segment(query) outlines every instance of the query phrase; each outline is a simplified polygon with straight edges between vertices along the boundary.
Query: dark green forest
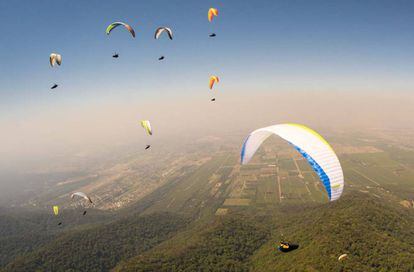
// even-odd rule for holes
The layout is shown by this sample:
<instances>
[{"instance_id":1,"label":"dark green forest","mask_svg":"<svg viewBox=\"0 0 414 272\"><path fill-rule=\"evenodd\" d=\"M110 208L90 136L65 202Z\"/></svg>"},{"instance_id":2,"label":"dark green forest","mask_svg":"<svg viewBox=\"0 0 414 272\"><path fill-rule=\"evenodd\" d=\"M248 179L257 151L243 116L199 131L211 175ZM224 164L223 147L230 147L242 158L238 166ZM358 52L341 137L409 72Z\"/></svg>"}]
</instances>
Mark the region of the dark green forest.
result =
<instances>
[{"instance_id":1,"label":"dark green forest","mask_svg":"<svg viewBox=\"0 0 414 272\"><path fill-rule=\"evenodd\" d=\"M414 213L391 203L384 203L374 197L358 193L345 195L342 200L332 204L299 209L285 209L278 215L282 218L274 218L270 221L253 215L249 216L234 214L231 219L219 220L208 229L200 232L194 232L189 240L194 242L187 243L184 247L178 242L176 246L170 244L166 247L159 246L118 266L116 271L282 271L414 271L414 265ZM280 253L276 248L281 238L300 243L300 249L289 253ZM344 262L338 262L337 257L346 252L350 257Z\"/></svg>"},{"instance_id":2,"label":"dark green forest","mask_svg":"<svg viewBox=\"0 0 414 272\"><path fill-rule=\"evenodd\" d=\"M119 266L115 271L248 271L249 267L248 259L260 246L266 242L270 234L269 230L265 225L260 222L240 215L216 221L213 224L202 230L191 232L184 236L169 242L167 248L156 249L131 260Z\"/></svg>"},{"instance_id":3,"label":"dark green forest","mask_svg":"<svg viewBox=\"0 0 414 272\"><path fill-rule=\"evenodd\" d=\"M166 213L160 213L141 217L137 216L133 216L110 223L85 229L70 231L58 236L52 241L43 246L39 247L36 251L19 257L5 268L4 271L106 271L113 267L120 261L138 254L147 250L170 237L179 229L184 227L188 222L186 218Z\"/></svg>"},{"instance_id":4,"label":"dark green forest","mask_svg":"<svg viewBox=\"0 0 414 272\"><path fill-rule=\"evenodd\" d=\"M135 214L104 224L92 224L79 228L73 228L47 236L36 236L36 225L20 225L19 221L8 220L8 224L1 224L3 236L16 230L27 235L18 247L22 252L16 252L7 247L11 252L8 259L3 258L3 264L12 259L2 271L107 271L111 270L120 271L313 271L414 271L414 211L369 195L356 192L346 194L342 199L334 203L275 208L276 210L257 208L240 209L223 217L213 217L209 222L199 221L192 217L169 213L158 213L142 216ZM281 253L276 249L280 238L301 244L299 249L288 253ZM348 259L340 262L336 259L343 253L348 253ZM11 258L14 253L15 259Z\"/></svg>"}]
</instances>

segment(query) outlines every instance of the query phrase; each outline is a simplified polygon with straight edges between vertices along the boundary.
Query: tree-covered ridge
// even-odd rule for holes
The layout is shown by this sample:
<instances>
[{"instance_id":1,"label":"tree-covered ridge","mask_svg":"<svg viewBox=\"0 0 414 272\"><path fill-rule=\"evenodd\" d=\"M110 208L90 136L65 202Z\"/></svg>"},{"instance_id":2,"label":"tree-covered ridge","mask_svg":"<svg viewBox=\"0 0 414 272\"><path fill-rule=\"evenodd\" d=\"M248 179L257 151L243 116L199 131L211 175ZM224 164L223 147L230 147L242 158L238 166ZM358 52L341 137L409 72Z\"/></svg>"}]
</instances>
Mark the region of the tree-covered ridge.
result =
<instances>
[{"instance_id":1,"label":"tree-covered ridge","mask_svg":"<svg viewBox=\"0 0 414 272\"><path fill-rule=\"evenodd\" d=\"M171 247L172 243L168 243L168 247L161 247L123 263L114 270L117 271L223 271L248 271L249 267L248 259L262 244L266 242L270 234L269 230L260 222L245 217L235 216L223 219L219 219L211 225L199 231L197 230L193 231L190 236L180 239L186 239L184 247L178 239L173 239L177 244Z\"/></svg>"},{"instance_id":2,"label":"tree-covered ridge","mask_svg":"<svg viewBox=\"0 0 414 272\"><path fill-rule=\"evenodd\" d=\"M299 250L286 254L281 254L275 251L275 243L271 240L259 250L252 258L252 271L278 271L282 266L285 271L414 271L414 211L405 209L393 204L369 195L357 193L345 195L340 201L305 211L289 218L287 222L281 224L280 229L289 239L299 242L301 246ZM348 253L348 259L342 262L338 262L337 257L344 253Z\"/></svg>"},{"instance_id":3,"label":"tree-covered ridge","mask_svg":"<svg viewBox=\"0 0 414 272\"><path fill-rule=\"evenodd\" d=\"M58 216L54 216L51 210L19 208L0 208L0 267L6 266L9 262L13 261L16 257L29 253L61 236L67 231L71 229L83 229L93 227L108 221L113 217L111 213L97 210L89 210L88 216L81 216L83 210L67 210ZM59 221L63 224L58 225Z\"/></svg>"},{"instance_id":4,"label":"tree-covered ridge","mask_svg":"<svg viewBox=\"0 0 414 272\"><path fill-rule=\"evenodd\" d=\"M287 208L275 214L272 223L246 213L242 216L229 214L224 220L218 219L216 223L199 231L195 230L178 239L173 239L117 266L116 271L414 271L414 245L414 212L365 194L354 192L345 196L338 202L321 205ZM300 243L300 249L288 253L282 253L277 250L278 241L282 239L281 233L284 239ZM336 259L343 253L348 253L348 259L340 262Z\"/></svg>"},{"instance_id":5,"label":"tree-covered ridge","mask_svg":"<svg viewBox=\"0 0 414 272\"><path fill-rule=\"evenodd\" d=\"M189 219L172 213L158 213L142 216L133 214L109 223L91 225L55 233L53 238L43 238L30 242L30 237L35 238L24 226L18 224L17 229L24 232L29 244L36 246L31 253L27 253L11 262L3 271L108 271L112 269L119 271L322 271L414 271L414 210L405 208L391 201L351 190L336 202L321 204L290 205L272 208L255 206L237 209L224 216L217 216L210 221ZM288 253L277 252L277 246L282 234L284 239L301 244L299 249ZM337 257L344 253L348 253L348 259L338 263ZM11 232L10 226L3 231ZM6 239L13 239L13 235Z\"/></svg>"},{"instance_id":6,"label":"tree-covered ridge","mask_svg":"<svg viewBox=\"0 0 414 272\"><path fill-rule=\"evenodd\" d=\"M160 213L144 216L133 216L111 223L89 229L72 231L62 235L55 240L33 252L17 259L6 267L3 271L106 271L112 268L119 262L124 259L137 255L172 236L178 230L186 226L189 219L174 214L166 213Z\"/></svg>"}]
</instances>

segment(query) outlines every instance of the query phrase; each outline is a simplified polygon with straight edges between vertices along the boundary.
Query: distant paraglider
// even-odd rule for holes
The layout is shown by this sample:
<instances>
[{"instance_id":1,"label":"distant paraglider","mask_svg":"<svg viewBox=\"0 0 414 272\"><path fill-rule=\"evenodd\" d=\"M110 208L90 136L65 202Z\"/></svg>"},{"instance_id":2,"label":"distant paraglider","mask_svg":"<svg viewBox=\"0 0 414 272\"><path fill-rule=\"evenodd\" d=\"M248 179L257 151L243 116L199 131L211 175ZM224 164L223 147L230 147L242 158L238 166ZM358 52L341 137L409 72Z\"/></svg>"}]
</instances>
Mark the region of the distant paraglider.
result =
<instances>
[{"instance_id":1,"label":"distant paraglider","mask_svg":"<svg viewBox=\"0 0 414 272\"><path fill-rule=\"evenodd\" d=\"M56 67L61 65L62 63L62 56L60 54L56 53L51 53L49 57L50 66L52 67ZM58 84L53 84L50 89L54 89L58 87Z\"/></svg>"},{"instance_id":2,"label":"distant paraglider","mask_svg":"<svg viewBox=\"0 0 414 272\"><path fill-rule=\"evenodd\" d=\"M54 207L53 205L53 212L55 216L58 216L59 212L59 206L55 205ZM60 222L59 221L58 226L62 225L62 222Z\"/></svg>"},{"instance_id":3,"label":"distant paraglider","mask_svg":"<svg viewBox=\"0 0 414 272\"><path fill-rule=\"evenodd\" d=\"M171 41L173 38L173 33L171 29L167 27L158 27L155 32L154 37L154 39L159 39L162 34L163 33L167 33L168 36Z\"/></svg>"},{"instance_id":4,"label":"distant paraglider","mask_svg":"<svg viewBox=\"0 0 414 272\"><path fill-rule=\"evenodd\" d=\"M141 120L141 125L145 130L148 135L152 135L152 130L151 125L149 120ZM145 148L145 150L147 150L152 146L148 144L147 144Z\"/></svg>"},{"instance_id":5,"label":"distant paraglider","mask_svg":"<svg viewBox=\"0 0 414 272\"><path fill-rule=\"evenodd\" d=\"M242 147L241 154L241 164L247 164L260 146L268 137L274 134L282 138L291 144L308 162L313 169L317 174L322 182L327 192L330 201L337 200L341 196L344 185L344 180L342 168L336 155L329 143L320 135L311 129L305 126L297 124L280 124L258 129L249 134Z\"/></svg>"},{"instance_id":6,"label":"distant paraglider","mask_svg":"<svg viewBox=\"0 0 414 272\"><path fill-rule=\"evenodd\" d=\"M93 203L90 197L84 193L82 192L76 192L71 195L72 200L73 199L75 199L75 197L79 197L85 200L91 204L93 204ZM86 209L83 213L83 215L86 215Z\"/></svg>"},{"instance_id":7,"label":"distant paraglider","mask_svg":"<svg viewBox=\"0 0 414 272\"><path fill-rule=\"evenodd\" d=\"M219 78L216 76L210 76L209 85L209 89L212 90L214 85L219 82ZM217 99L213 97L211 100L213 102Z\"/></svg>"},{"instance_id":8,"label":"distant paraglider","mask_svg":"<svg viewBox=\"0 0 414 272\"><path fill-rule=\"evenodd\" d=\"M214 8L210 8L208 11L208 21L211 22L212 22L213 18L217 16L218 16L218 9Z\"/></svg>"},{"instance_id":9,"label":"distant paraglider","mask_svg":"<svg viewBox=\"0 0 414 272\"><path fill-rule=\"evenodd\" d=\"M106 29L106 34L109 35L113 29L117 28L119 26L123 26L129 31L133 38L135 38L135 32L133 28L129 25L125 23L121 22L113 22L115 23L111 23Z\"/></svg>"},{"instance_id":10,"label":"distant paraglider","mask_svg":"<svg viewBox=\"0 0 414 272\"><path fill-rule=\"evenodd\" d=\"M218 9L214 8L210 8L208 11L208 21L211 23L213 19L213 18L218 16ZM216 34L215 33L211 33L210 35L209 33L209 37L216 37Z\"/></svg>"},{"instance_id":11,"label":"distant paraglider","mask_svg":"<svg viewBox=\"0 0 414 272\"><path fill-rule=\"evenodd\" d=\"M173 38L173 33L171 29L167 27L158 27L156 30L154 35L154 39L158 40L164 32L165 33L166 33L171 41ZM163 60L164 58L164 56L162 56L157 59L159 60Z\"/></svg>"},{"instance_id":12,"label":"distant paraglider","mask_svg":"<svg viewBox=\"0 0 414 272\"><path fill-rule=\"evenodd\" d=\"M60 66L62 63L62 56L60 54L56 53L51 53L49 59L51 67L53 67L57 65Z\"/></svg>"},{"instance_id":13,"label":"distant paraglider","mask_svg":"<svg viewBox=\"0 0 414 272\"><path fill-rule=\"evenodd\" d=\"M299 245L297 244L292 244L288 242L285 242L281 241L278 247L278 250L285 253L295 250L299 248Z\"/></svg>"}]
</instances>

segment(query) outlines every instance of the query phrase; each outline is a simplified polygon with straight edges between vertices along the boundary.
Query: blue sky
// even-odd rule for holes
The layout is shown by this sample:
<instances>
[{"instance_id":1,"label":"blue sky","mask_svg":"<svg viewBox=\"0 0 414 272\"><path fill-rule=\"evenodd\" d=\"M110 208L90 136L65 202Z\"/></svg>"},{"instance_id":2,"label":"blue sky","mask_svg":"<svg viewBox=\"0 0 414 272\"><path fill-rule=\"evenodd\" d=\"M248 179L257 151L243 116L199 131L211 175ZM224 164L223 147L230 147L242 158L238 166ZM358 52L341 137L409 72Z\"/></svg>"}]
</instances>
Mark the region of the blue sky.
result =
<instances>
[{"instance_id":1,"label":"blue sky","mask_svg":"<svg viewBox=\"0 0 414 272\"><path fill-rule=\"evenodd\" d=\"M208 92L207 83L210 73L221 76L221 90L234 94L253 91L278 92L337 89L343 91L391 91L410 92L414 86L414 1L309 1L228 1L101 1L21 1L0 1L0 20L2 27L0 42L0 113L8 118L29 113L28 109L38 110L53 105L72 107L105 101L124 101L150 98L164 100L176 97L197 96ZM104 32L107 25L114 21L125 21L135 29L137 36L134 40L122 29L117 29L108 37ZM154 30L161 24L173 28L175 36L173 41L163 39L155 41L153 37ZM57 69L49 68L48 57L51 52L62 53L63 65ZM211 25L207 20L206 11L212 6L219 8L219 16ZM54 93L48 89L54 82L61 85ZM166 60L160 63L156 59L161 55L166 55ZM209 32L217 32L217 38L208 38ZM110 57L116 51L121 57L115 60Z\"/></svg>"}]
</instances>

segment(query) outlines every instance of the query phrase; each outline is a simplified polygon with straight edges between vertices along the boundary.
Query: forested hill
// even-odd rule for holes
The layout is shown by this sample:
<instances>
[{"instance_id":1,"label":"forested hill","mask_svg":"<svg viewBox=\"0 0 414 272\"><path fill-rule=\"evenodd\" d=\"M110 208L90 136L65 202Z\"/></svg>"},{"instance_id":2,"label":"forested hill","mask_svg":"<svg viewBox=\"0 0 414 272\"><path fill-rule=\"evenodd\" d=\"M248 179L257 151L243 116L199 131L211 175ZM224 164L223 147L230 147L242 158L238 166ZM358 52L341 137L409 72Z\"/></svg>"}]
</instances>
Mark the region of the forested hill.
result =
<instances>
[{"instance_id":1,"label":"forested hill","mask_svg":"<svg viewBox=\"0 0 414 272\"><path fill-rule=\"evenodd\" d=\"M317 208L312 211L306 211L294 216L283 225L282 231L289 235L289 239L300 243L300 249L283 255L274 251L274 242L270 241L254 254L251 260L251 271L279 271L279 267L286 271L414 271L414 210L406 209L392 202L362 193L354 192L345 196L340 201ZM338 263L338 257L344 253L348 254L348 259Z\"/></svg>"},{"instance_id":2,"label":"forested hill","mask_svg":"<svg viewBox=\"0 0 414 272\"><path fill-rule=\"evenodd\" d=\"M414 210L403 207L397 203L351 190L337 202L321 204L307 204L269 208L257 206L236 210L224 216L215 216L209 221L202 221L189 224L192 219L171 213L156 213L143 216L133 215L107 223L97 224L58 233L49 238L36 237L35 249L10 262L2 271L107 271L111 270L120 271L322 271L414 271ZM286 240L301 244L299 249L289 253L281 253L276 250L277 243L281 238L282 233ZM337 257L344 253L348 253L348 259L339 263ZM27 237L31 236L29 229L21 228L22 232L28 233Z\"/></svg>"},{"instance_id":3,"label":"forested hill","mask_svg":"<svg viewBox=\"0 0 414 272\"><path fill-rule=\"evenodd\" d=\"M174 214L166 213L151 214L153 215L141 216L133 215L127 218L110 223L85 229L70 231L62 234L52 241L32 252L18 258L13 262L6 266L5 271L106 271L113 267L120 261L141 253L173 235L179 229L185 227L188 222L186 218Z\"/></svg>"},{"instance_id":4,"label":"forested hill","mask_svg":"<svg viewBox=\"0 0 414 272\"><path fill-rule=\"evenodd\" d=\"M256 216L236 215L221 219L203 230L186 233L187 237L174 238L166 244L162 244L147 252L119 265L115 271L414 271L414 211L403 208L368 195L355 192L344 196L340 201L307 209L291 211L286 210L280 219L270 224ZM299 249L289 253L280 253L275 248L282 232L284 238L301 244ZM338 262L337 257L346 252L350 258L342 262Z\"/></svg>"}]
</instances>

